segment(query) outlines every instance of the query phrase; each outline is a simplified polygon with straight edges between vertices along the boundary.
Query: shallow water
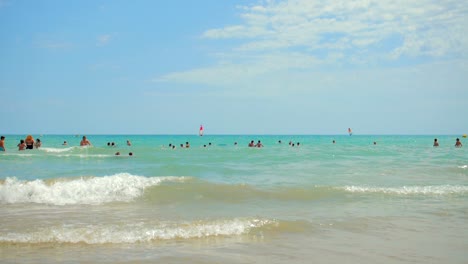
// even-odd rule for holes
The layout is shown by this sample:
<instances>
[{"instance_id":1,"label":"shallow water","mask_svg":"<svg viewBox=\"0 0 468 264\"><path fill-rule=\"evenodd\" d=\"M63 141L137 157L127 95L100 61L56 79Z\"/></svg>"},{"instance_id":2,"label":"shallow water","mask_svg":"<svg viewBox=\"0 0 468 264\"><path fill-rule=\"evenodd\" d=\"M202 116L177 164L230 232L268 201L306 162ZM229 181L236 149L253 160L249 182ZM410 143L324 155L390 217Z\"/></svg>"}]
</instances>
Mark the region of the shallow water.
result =
<instances>
[{"instance_id":1,"label":"shallow water","mask_svg":"<svg viewBox=\"0 0 468 264\"><path fill-rule=\"evenodd\" d=\"M88 136L94 147L78 147L80 138L72 135L42 135L43 148L17 152L15 145L23 135L7 135L7 152L0 154L0 254L4 263L54 263L59 262L150 263L159 262L182 263L308 263L315 261L322 263L385 263L430 262L466 263L468 243L468 232L465 226L468 221L468 153L465 147L454 149L455 136L438 136L440 147L432 147L433 136L157 136L120 136L110 135ZM261 140L264 148L247 148L249 140ZM290 147L288 141L300 142L300 147ZM179 148L180 144L189 141L191 148ZM106 142L115 142L117 147L108 147ZM169 143L177 145L176 149L168 148ZM125 144L127 139L132 142L132 147ZM69 146L60 145L66 140Z\"/></svg>"}]
</instances>

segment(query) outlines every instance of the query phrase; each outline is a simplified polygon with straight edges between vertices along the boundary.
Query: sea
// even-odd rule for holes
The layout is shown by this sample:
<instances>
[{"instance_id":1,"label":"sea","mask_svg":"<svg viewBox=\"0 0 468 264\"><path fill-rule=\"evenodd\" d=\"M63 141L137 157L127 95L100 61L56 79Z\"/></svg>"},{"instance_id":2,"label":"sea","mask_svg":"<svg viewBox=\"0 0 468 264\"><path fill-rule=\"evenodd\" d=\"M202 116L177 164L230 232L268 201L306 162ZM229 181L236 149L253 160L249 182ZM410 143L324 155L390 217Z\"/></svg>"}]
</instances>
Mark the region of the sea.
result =
<instances>
[{"instance_id":1,"label":"sea","mask_svg":"<svg viewBox=\"0 0 468 264\"><path fill-rule=\"evenodd\" d=\"M18 151L17 143L27 135L5 135L6 152L0 153L0 263L468 263L468 140L456 135L206 135L86 135L93 146L79 147L82 135L33 135L34 139L41 138L42 146L38 149ZM453 147L458 136L467 145L460 148ZM251 140L261 142L263 147L247 147ZM440 147L433 147L434 138L438 139Z\"/></svg>"}]
</instances>

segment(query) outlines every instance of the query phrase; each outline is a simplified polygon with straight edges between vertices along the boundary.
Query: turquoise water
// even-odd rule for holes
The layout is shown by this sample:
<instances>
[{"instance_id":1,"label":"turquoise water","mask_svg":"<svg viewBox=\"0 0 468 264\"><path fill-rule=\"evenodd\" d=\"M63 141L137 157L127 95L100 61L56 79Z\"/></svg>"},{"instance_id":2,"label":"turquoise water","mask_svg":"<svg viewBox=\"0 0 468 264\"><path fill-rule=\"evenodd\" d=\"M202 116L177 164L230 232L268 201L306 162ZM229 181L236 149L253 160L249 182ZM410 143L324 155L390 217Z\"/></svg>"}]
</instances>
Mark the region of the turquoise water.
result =
<instances>
[{"instance_id":1,"label":"turquoise water","mask_svg":"<svg viewBox=\"0 0 468 264\"><path fill-rule=\"evenodd\" d=\"M308 263L312 260L328 263L346 262L365 263L447 262L464 263L468 246L468 155L466 147L454 148L456 136L268 136L263 135L217 136L87 135L93 147L79 147L80 137L72 135L39 135L43 144L39 149L18 151L16 146L26 135L6 135L6 153L0 153L0 250L4 261L25 263L74 261L86 252L83 262L122 262L134 263L163 261L173 263L200 262L248 263L257 262L280 263ZM247 148L251 140L263 142L264 148ZM432 147L434 137L439 139L440 147ZM180 148L186 142L190 142L190 148ZM108 142L116 142L115 148L107 146ZM125 145L129 139L133 146Z\"/></svg>"}]
</instances>

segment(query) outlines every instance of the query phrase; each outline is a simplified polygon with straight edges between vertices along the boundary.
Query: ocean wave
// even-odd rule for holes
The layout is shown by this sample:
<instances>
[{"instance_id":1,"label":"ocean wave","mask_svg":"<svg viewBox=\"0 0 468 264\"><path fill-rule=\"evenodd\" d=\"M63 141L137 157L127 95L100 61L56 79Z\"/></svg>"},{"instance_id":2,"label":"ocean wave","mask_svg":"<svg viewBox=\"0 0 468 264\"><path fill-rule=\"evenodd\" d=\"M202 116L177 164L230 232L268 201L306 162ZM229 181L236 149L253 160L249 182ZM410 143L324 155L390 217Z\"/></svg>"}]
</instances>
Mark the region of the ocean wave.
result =
<instances>
[{"instance_id":1,"label":"ocean wave","mask_svg":"<svg viewBox=\"0 0 468 264\"><path fill-rule=\"evenodd\" d=\"M260 233L264 230L278 227L279 223L274 220L252 218L247 219L236 219L188 222L177 223L171 222L147 223L126 224L118 225L88 225L79 227L65 226L55 226L43 228L25 233L17 233L13 232L0 234L0 242L5 243L78 243L95 244L118 243L139 243L150 242L159 240L182 239L195 239L215 237L222 237L235 236Z\"/></svg>"},{"instance_id":2,"label":"ocean wave","mask_svg":"<svg viewBox=\"0 0 468 264\"><path fill-rule=\"evenodd\" d=\"M182 181L187 178L181 177L146 177L133 175L126 173L121 173L110 176L68 179L64 179L49 181L38 180L30 181L24 181L13 178L6 178L0 186L0 203L4 204L27 203L39 203L56 205L79 204L99 204L113 202L129 202L143 195L145 188L158 185L162 182L167 181Z\"/></svg>"},{"instance_id":3,"label":"ocean wave","mask_svg":"<svg viewBox=\"0 0 468 264\"><path fill-rule=\"evenodd\" d=\"M404 195L454 195L459 195L468 193L468 186L452 185L441 185L439 186L413 186L391 187L375 187L353 186L347 186L340 188L348 192L355 193L379 193L383 194Z\"/></svg>"},{"instance_id":4,"label":"ocean wave","mask_svg":"<svg viewBox=\"0 0 468 264\"><path fill-rule=\"evenodd\" d=\"M48 153L58 153L67 152L72 150L76 148L76 147L59 148L50 148L43 147L39 148L39 150L44 151Z\"/></svg>"},{"instance_id":5,"label":"ocean wave","mask_svg":"<svg viewBox=\"0 0 468 264\"><path fill-rule=\"evenodd\" d=\"M468 165L464 165L462 166L458 166L458 168L465 169L467 169L468 167Z\"/></svg>"}]
</instances>

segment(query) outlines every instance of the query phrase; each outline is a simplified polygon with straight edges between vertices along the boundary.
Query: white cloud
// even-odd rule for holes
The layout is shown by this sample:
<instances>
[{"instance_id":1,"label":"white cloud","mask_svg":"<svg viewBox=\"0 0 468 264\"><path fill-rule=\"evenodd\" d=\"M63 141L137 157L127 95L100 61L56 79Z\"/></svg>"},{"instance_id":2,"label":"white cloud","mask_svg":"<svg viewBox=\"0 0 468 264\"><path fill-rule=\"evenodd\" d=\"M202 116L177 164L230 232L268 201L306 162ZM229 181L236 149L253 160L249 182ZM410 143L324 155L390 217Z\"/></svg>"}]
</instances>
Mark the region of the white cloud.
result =
<instances>
[{"instance_id":1,"label":"white cloud","mask_svg":"<svg viewBox=\"0 0 468 264\"><path fill-rule=\"evenodd\" d=\"M434 62L446 60L455 57L465 60L468 55L468 36L465 32L468 27L468 9L463 1L451 0L421 0L417 1L397 0L325 0L321 1L305 0L291 0L287 1L263 1L256 5L239 7L241 20L240 24L210 29L202 33L203 38L218 40L235 39L238 44L225 52L213 66L172 73L156 78L155 81L162 81L216 85L223 85L246 82L260 76L268 75L275 78L293 69L297 69L312 73L327 68L339 69L365 65L379 68L382 63L397 63L401 60L411 60L421 58L430 59Z\"/></svg>"},{"instance_id":2,"label":"white cloud","mask_svg":"<svg viewBox=\"0 0 468 264\"><path fill-rule=\"evenodd\" d=\"M299 0L277 2L271 1L250 7L244 7L241 16L242 24L207 30L202 37L217 39L222 38L246 38L240 49L253 51L274 50L281 48L308 47L312 49L327 48L347 49L351 52L355 49L367 48L383 42L387 39L397 35L406 40L394 48L394 56L432 56L437 57L460 52L466 53L468 39L463 32L468 25L466 4L461 1L448 0L444 1L426 0L415 1L397 0L385 0L373 1L369 0L343 1L330 0L322 1ZM330 34L342 35L336 38L330 38ZM347 39L347 45L342 46L343 39Z\"/></svg>"}]
</instances>

